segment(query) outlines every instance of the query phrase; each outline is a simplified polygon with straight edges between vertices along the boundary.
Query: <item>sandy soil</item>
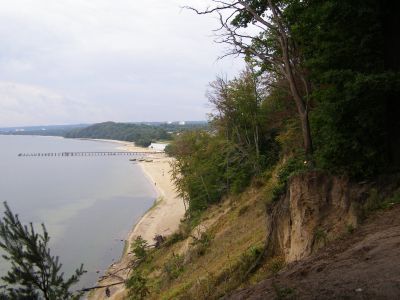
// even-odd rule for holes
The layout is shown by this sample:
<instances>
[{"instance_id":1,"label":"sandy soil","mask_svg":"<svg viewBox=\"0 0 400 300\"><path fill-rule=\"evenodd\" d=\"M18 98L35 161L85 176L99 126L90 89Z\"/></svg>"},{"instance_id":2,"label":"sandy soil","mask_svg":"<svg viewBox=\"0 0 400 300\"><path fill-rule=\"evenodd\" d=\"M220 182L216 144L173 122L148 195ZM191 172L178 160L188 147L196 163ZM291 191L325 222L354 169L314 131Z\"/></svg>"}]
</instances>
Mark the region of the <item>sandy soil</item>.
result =
<instances>
[{"instance_id":1,"label":"sandy soil","mask_svg":"<svg viewBox=\"0 0 400 300\"><path fill-rule=\"evenodd\" d=\"M379 212L373 216L363 225L347 236L335 241L330 245L308 258L292 264L280 272L273 278L267 279L252 287L235 292L225 299L357 299L400 299L400 204L387 211Z\"/></svg>"},{"instance_id":2,"label":"sandy soil","mask_svg":"<svg viewBox=\"0 0 400 300\"><path fill-rule=\"evenodd\" d=\"M127 238L127 249L120 261L111 265L105 274L105 278L97 283L102 286L124 281L129 275L129 270L128 266L133 257L131 253L130 245L135 238L140 235L150 244L154 243L153 239L156 234L160 234L164 236L168 235L177 230L181 219L184 214L184 205L182 200L177 194L171 180L170 169L170 161L172 160L163 153L147 155L145 159L152 160L152 162L140 162L139 164L151 182L153 182L158 193L157 205L152 207L140 220L135 226ZM105 297L105 288L100 288L90 293L88 299L125 299L126 293L123 283L110 287L111 297ZM150 149L137 147L132 143L117 141L111 141L122 145L118 148L122 151L153 151Z\"/></svg>"}]
</instances>

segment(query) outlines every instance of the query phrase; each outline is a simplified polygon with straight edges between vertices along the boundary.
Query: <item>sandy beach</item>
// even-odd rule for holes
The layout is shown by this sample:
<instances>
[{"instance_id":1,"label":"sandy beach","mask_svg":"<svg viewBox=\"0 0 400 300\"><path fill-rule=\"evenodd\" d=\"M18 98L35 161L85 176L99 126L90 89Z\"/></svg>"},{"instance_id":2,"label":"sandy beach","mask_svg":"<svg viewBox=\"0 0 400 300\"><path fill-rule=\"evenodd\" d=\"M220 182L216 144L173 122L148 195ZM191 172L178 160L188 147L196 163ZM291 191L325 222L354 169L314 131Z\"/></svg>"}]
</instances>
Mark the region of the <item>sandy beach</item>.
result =
<instances>
[{"instance_id":1,"label":"sandy beach","mask_svg":"<svg viewBox=\"0 0 400 300\"><path fill-rule=\"evenodd\" d=\"M126 250L119 262L112 264L98 283L101 286L108 285L124 281L129 275L129 263L133 258L131 251L130 246L135 238L140 235L150 244L154 244L153 238L157 234L165 236L169 235L178 229L180 221L184 214L184 205L182 200L177 194L174 188L169 171L172 158L167 157L164 153L159 153L146 156L149 161L138 163L147 177L154 185L157 191L158 196L156 205L151 208L137 223L133 228L126 240L127 245ZM126 291L123 283L110 287L111 297L107 298L105 294L105 288L101 288L93 291L88 295L88 299L125 299ZM118 148L122 151L130 151L151 152L152 150L147 148L137 147L132 143L120 141L102 140L101 141L113 142L122 145Z\"/></svg>"}]
</instances>

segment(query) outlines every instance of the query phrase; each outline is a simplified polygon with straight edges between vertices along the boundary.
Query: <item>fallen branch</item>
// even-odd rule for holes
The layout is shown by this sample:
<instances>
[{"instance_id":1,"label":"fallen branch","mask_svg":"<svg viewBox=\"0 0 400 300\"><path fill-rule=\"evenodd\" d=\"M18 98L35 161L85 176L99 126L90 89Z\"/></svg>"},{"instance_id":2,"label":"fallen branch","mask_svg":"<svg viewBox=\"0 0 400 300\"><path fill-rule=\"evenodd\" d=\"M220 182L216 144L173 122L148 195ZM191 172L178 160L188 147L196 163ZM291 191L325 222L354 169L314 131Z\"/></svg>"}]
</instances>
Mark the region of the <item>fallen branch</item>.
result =
<instances>
[{"instance_id":1,"label":"fallen branch","mask_svg":"<svg viewBox=\"0 0 400 300\"><path fill-rule=\"evenodd\" d=\"M82 292L87 292L92 290L101 288L105 288L121 284L125 284L125 281L121 281L123 282L119 282L106 285L101 285L88 288L85 288L78 291Z\"/></svg>"}]
</instances>

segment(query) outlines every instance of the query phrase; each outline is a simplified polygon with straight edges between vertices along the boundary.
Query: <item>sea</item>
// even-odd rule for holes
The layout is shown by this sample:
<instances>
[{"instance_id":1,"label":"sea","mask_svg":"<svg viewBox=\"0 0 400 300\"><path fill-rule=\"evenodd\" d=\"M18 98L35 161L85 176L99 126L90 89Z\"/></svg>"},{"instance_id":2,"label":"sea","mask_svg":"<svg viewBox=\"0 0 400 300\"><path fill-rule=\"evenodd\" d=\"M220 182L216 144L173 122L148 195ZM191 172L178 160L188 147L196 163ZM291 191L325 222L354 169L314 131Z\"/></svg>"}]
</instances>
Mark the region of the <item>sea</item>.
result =
<instances>
[{"instance_id":1,"label":"sea","mask_svg":"<svg viewBox=\"0 0 400 300\"><path fill-rule=\"evenodd\" d=\"M129 232L142 215L151 207L157 196L153 185L138 165L130 161L128 156L43 157L28 157L18 156L18 153L100 151L120 151L120 144L110 142L73 139L66 139L58 137L0 135L0 202L6 202L14 213L18 214L23 223L33 223L39 233L43 222L51 237L49 245L53 255L58 256L63 265L62 269L68 277L82 262L87 273L80 280L79 287L89 287L95 285L99 276L103 275L108 266L120 258ZM4 275L10 266L0 257L0 276ZM3 217L4 205L0 203L0 216Z\"/></svg>"}]
</instances>

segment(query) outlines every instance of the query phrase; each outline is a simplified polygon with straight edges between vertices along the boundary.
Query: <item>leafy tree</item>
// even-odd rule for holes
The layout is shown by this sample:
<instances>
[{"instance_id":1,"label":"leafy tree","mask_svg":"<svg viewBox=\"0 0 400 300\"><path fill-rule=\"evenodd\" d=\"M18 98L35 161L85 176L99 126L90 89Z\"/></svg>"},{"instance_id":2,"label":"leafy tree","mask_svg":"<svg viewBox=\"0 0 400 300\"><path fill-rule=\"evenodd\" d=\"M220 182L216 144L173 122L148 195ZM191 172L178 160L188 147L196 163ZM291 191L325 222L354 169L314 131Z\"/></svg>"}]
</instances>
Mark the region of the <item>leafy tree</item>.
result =
<instances>
[{"instance_id":1,"label":"leafy tree","mask_svg":"<svg viewBox=\"0 0 400 300\"><path fill-rule=\"evenodd\" d=\"M58 258L51 255L48 245L50 238L44 225L42 223L42 233L37 233L34 228L32 223L28 225L23 225L19 220L18 215L14 215L6 203L4 203L5 209L4 217L0 221L0 247L7 253L2 257L11 263L11 269L6 275L1 278L6 284L6 293L4 296L10 299L41 299L52 300L77 298L80 296L71 292L71 287L79 281L79 279L85 272L82 265L76 270L72 276L66 279L61 271L62 266Z\"/></svg>"},{"instance_id":2,"label":"leafy tree","mask_svg":"<svg viewBox=\"0 0 400 300\"><path fill-rule=\"evenodd\" d=\"M235 79L228 81L218 78L211 86L208 97L215 109L211 117L210 127L211 131L196 131L186 132L177 137L166 151L177 159L173 162L173 178L180 194L189 204L188 214L191 216L217 202L225 195L229 193L240 193L247 187L254 176L259 174L267 167L272 165L277 161L279 153L279 147L276 140L276 129L267 122L268 116L273 110L278 112L279 108L268 110L269 105L265 104L266 98L264 87L259 82L260 78L250 68L248 68Z\"/></svg>"},{"instance_id":3,"label":"leafy tree","mask_svg":"<svg viewBox=\"0 0 400 300\"><path fill-rule=\"evenodd\" d=\"M133 300L138 300L145 299L146 297L150 292L147 285L147 278L143 276L141 272L137 270L133 270L133 272L131 276L128 280L126 284L129 290L129 298Z\"/></svg>"},{"instance_id":4,"label":"leafy tree","mask_svg":"<svg viewBox=\"0 0 400 300\"><path fill-rule=\"evenodd\" d=\"M219 42L231 45L231 51L226 55L244 55L248 61L252 62L260 68L261 72L267 72L271 77L286 81L288 90L296 108L302 131L304 151L309 160L312 160L313 148L309 119L310 103L310 98L312 87L307 70L304 66L303 56L292 33L292 26L284 14L291 2L300 2L302 1L250 0L239 0L223 1L213 0L214 4L205 10L200 10L188 7L199 14L205 14L218 13L220 22L220 35ZM249 27L258 30L245 30Z\"/></svg>"},{"instance_id":5,"label":"leafy tree","mask_svg":"<svg viewBox=\"0 0 400 300\"><path fill-rule=\"evenodd\" d=\"M147 249L148 245L147 241L140 236L138 236L132 243L132 251L138 259L142 259L146 257L147 255Z\"/></svg>"},{"instance_id":6,"label":"leafy tree","mask_svg":"<svg viewBox=\"0 0 400 300\"><path fill-rule=\"evenodd\" d=\"M311 115L311 123L314 140L317 164L321 167L339 173L346 173L353 177L362 178L375 176L380 173L398 169L400 167L399 156L400 145L398 132L400 107L399 103L400 81L399 64L393 63L399 55L386 51L390 43L392 27L387 24L398 18L398 11L388 1L366 0L310 0L306 1L291 1L285 11L285 15L292 28L293 37L298 43L304 57L304 65L309 72L313 88L312 98L314 102L314 109Z\"/></svg>"}]
</instances>

